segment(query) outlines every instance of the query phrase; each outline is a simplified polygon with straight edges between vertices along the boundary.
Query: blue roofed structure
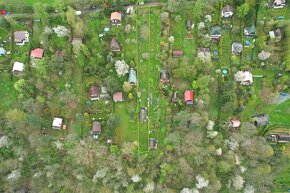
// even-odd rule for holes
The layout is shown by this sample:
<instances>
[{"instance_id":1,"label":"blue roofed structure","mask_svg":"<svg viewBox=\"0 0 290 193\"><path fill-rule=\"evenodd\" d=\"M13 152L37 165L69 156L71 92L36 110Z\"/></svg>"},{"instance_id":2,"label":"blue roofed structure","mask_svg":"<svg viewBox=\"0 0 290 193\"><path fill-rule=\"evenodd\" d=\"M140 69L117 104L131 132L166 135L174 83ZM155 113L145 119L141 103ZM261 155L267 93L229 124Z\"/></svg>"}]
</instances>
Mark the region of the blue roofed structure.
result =
<instances>
[{"instance_id":1,"label":"blue roofed structure","mask_svg":"<svg viewBox=\"0 0 290 193\"><path fill-rule=\"evenodd\" d=\"M136 72L132 67L129 72L129 77L128 81L131 85L136 86L137 80L136 76Z\"/></svg>"},{"instance_id":2,"label":"blue roofed structure","mask_svg":"<svg viewBox=\"0 0 290 193\"><path fill-rule=\"evenodd\" d=\"M6 53L6 50L2 47L0 47L0 56L3 55L7 54Z\"/></svg>"}]
</instances>

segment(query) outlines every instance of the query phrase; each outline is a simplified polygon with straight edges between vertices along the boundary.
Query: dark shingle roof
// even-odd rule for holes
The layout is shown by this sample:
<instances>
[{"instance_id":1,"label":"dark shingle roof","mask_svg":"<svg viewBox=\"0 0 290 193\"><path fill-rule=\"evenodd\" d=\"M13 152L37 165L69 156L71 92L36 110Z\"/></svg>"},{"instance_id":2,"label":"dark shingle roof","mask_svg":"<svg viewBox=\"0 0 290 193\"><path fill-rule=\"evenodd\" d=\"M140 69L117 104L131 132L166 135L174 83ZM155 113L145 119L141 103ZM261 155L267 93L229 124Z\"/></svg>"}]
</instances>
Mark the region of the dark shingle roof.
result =
<instances>
[{"instance_id":1,"label":"dark shingle roof","mask_svg":"<svg viewBox=\"0 0 290 193\"><path fill-rule=\"evenodd\" d=\"M110 49L113 51L120 51L120 46L118 42L115 38L112 38L110 44Z\"/></svg>"},{"instance_id":2,"label":"dark shingle roof","mask_svg":"<svg viewBox=\"0 0 290 193\"><path fill-rule=\"evenodd\" d=\"M221 35L222 28L219 26L213 26L215 27L211 27L210 31L210 35Z\"/></svg>"},{"instance_id":3,"label":"dark shingle roof","mask_svg":"<svg viewBox=\"0 0 290 193\"><path fill-rule=\"evenodd\" d=\"M233 12L234 11L233 7L229 6L231 5L225 5L227 6L223 7L222 12Z\"/></svg>"}]
</instances>

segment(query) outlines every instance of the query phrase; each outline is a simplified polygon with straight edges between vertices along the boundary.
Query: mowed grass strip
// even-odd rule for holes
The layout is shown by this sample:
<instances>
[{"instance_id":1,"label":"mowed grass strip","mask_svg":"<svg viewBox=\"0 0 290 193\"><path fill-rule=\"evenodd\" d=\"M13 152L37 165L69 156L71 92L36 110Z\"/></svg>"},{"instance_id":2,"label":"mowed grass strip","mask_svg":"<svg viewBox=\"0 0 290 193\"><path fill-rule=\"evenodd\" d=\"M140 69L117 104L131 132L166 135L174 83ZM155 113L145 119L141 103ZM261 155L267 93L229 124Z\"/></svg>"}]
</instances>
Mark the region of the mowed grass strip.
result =
<instances>
[{"instance_id":1,"label":"mowed grass strip","mask_svg":"<svg viewBox=\"0 0 290 193\"><path fill-rule=\"evenodd\" d=\"M231 51L231 47L232 41L231 32L228 30L223 29L222 31L222 35L220 43L221 43L220 47L221 49L220 53L221 55L221 59L220 63L223 65L230 65L231 61L231 55L232 57Z\"/></svg>"},{"instance_id":2,"label":"mowed grass strip","mask_svg":"<svg viewBox=\"0 0 290 193\"><path fill-rule=\"evenodd\" d=\"M16 7L17 9L18 5L25 4L27 6L32 6L36 3L38 2L46 4L50 6L53 6L55 1L53 0L3 0L3 2L1 1L0 5L6 5L8 7ZM67 0L62 0L65 2L70 2ZM12 11L14 10L9 10Z\"/></svg>"},{"instance_id":3,"label":"mowed grass strip","mask_svg":"<svg viewBox=\"0 0 290 193\"><path fill-rule=\"evenodd\" d=\"M11 77L10 73L6 72L2 72L0 75L0 88L1 86L0 93L1 100L4 102L0 103L0 115L2 116L9 110L13 109L14 105L16 101L16 96L17 98L16 92L14 88L14 83L11 79Z\"/></svg>"},{"instance_id":4,"label":"mowed grass strip","mask_svg":"<svg viewBox=\"0 0 290 193\"><path fill-rule=\"evenodd\" d=\"M137 12L138 18L138 24L137 28L138 34L138 56L139 60L137 62L137 70L138 86L137 88L138 92L141 92L141 96L139 100L138 111L139 112L141 107L148 107L147 103L147 99L149 95L150 77L150 60L148 60L142 59L142 54L146 53L150 54L150 16L149 9L151 8L145 7L143 8L138 8L138 14ZM148 125L149 119L147 122L143 123L138 122L139 138L139 153L144 153L148 151Z\"/></svg>"},{"instance_id":5,"label":"mowed grass strip","mask_svg":"<svg viewBox=\"0 0 290 193\"><path fill-rule=\"evenodd\" d=\"M151 52L150 55L150 82L151 80L150 92L152 95L152 101L150 105L149 112L150 123L149 126L149 132L150 130L149 138L156 138L161 144L165 137L161 131L161 125L165 128L166 122L165 116L166 110L166 106L163 106L163 97L161 91L159 94L159 83L160 85L159 74L160 62L159 58L160 50L160 43L161 39L160 35L161 29L160 8L151 8L151 13L150 41Z\"/></svg>"}]
</instances>

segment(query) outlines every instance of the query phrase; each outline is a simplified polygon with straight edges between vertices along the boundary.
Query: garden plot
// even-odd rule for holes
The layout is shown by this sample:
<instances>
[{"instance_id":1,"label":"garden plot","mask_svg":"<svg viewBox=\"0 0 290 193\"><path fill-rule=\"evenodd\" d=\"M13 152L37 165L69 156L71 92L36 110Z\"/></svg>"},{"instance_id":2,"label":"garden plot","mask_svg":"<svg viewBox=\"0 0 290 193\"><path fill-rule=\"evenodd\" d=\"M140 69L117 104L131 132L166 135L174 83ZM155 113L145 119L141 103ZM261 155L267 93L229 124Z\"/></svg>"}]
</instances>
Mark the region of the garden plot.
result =
<instances>
[{"instance_id":1,"label":"garden plot","mask_svg":"<svg viewBox=\"0 0 290 193\"><path fill-rule=\"evenodd\" d=\"M257 113L268 113L270 117L270 126L272 127L276 125L281 125L290 128L290 118L289 120L290 112L290 101L289 99L279 104L276 103L277 97L279 97L277 94L270 92L272 85L272 80L275 79L276 71L258 71L259 75L263 75L267 77L267 79L263 78L254 78L253 84L254 88L254 93L252 98L248 103L245 110L242 114L242 120L246 121L251 119L249 118Z\"/></svg>"},{"instance_id":2,"label":"garden plot","mask_svg":"<svg viewBox=\"0 0 290 193\"><path fill-rule=\"evenodd\" d=\"M120 125L115 130L115 136L119 143L121 144L128 141L138 141L138 153L146 153L148 150L148 143L149 137L154 138L161 139L161 132L160 128L162 124L165 109L163 105L162 99L159 98L159 74L160 30L160 9L158 8L142 7L137 9L137 14L136 21L133 20L130 24L131 28L135 28L131 32L125 34L124 55L125 60L129 62L130 60L130 66L137 70L137 85L135 89L136 92L132 92L134 97L125 102L114 103L114 111L120 118ZM144 122L139 121L139 115L141 107L145 107L147 111L148 120ZM123 38L120 38L121 42Z\"/></svg>"},{"instance_id":3,"label":"garden plot","mask_svg":"<svg viewBox=\"0 0 290 193\"><path fill-rule=\"evenodd\" d=\"M223 29L222 31L222 35L220 43L220 55L221 55L220 59L220 63L223 65L230 65L231 63L232 52L231 49L232 42L231 31L228 29ZM237 59L238 61L238 57L236 57ZM236 62L234 61L233 61L234 63Z\"/></svg>"},{"instance_id":4,"label":"garden plot","mask_svg":"<svg viewBox=\"0 0 290 193\"><path fill-rule=\"evenodd\" d=\"M162 92L159 92L159 85L160 83L159 78L160 58L159 60L160 50L160 42L161 38L159 34L160 34L161 28L160 9L156 8L150 8L150 53L149 51L150 56L149 60L150 66L150 77L149 81L150 86L149 91L149 101L148 108L149 120L148 124L149 132L149 138L156 138L161 144L166 135L166 109L168 105L167 103L167 99L162 96Z\"/></svg>"},{"instance_id":5,"label":"garden plot","mask_svg":"<svg viewBox=\"0 0 290 193\"><path fill-rule=\"evenodd\" d=\"M38 2L43 3L44 3L51 6L52 5L53 5L55 1L53 0L25 0L25 1L25 4L29 6L33 6L34 4ZM22 0L4 0L3 3L6 3L4 4L8 7L19 7L16 5L23 3L24 3Z\"/></svg>"},{"instance_id":6,"label":"garden plot","mask_svg":"<svg viewBox=\"0 0 290 193\"><path fill-rule=\"evenodd\" d=\"M0 116L1 116L6 112L11 109L13 109L14 105L16 101L17 96L15 90L13 86L14 82L12 81L10 72L1 72L0 75L0 84L1 88L0 92L1 100L6 102L4 102L0 103Z\"/></svg>"},{"instance_id":7,"label":"garden plot","mask_svg":"<svg viewBox=\"0 0 290 193\"><path fill-rule=\"evenodd\" d=\"M120 118L120 122L119 126L115 129L115 140L116 140L118 144L122 144L125 142L129 142L138 141L138 131L137 122L138 117L136 109L136 103L134 99L131 100L127 102L119 102L114 104L114 113L116 113Z\"/></svg>"},{"instance_id":8,"label":"garden plot","mask_svg":"<svg viewBox=\"0 0 290 193\"><path fill-rule=\"evenodd\" d=\"M142 8L137 10L137 20L138 18L137 27L137 48L138 52L137 67L137 75L138 79L137 84L137 92L140 93L140 97L138 99L138 103L137 107L139 112L142 107L144 107L150 110L149 100L152 100L148 97L153 93L150 93L150 74L151 62L148 57L148 60L142 59L142 53L148 53L150 57L151 47L150 42L151 36L150 32L151 26L150 19L150 8ZM139 152L144 152L148 151L148 135L149 131L150 117L146 122L142 122L138 121L138 130Z\"/></svg>"}]
</instances>

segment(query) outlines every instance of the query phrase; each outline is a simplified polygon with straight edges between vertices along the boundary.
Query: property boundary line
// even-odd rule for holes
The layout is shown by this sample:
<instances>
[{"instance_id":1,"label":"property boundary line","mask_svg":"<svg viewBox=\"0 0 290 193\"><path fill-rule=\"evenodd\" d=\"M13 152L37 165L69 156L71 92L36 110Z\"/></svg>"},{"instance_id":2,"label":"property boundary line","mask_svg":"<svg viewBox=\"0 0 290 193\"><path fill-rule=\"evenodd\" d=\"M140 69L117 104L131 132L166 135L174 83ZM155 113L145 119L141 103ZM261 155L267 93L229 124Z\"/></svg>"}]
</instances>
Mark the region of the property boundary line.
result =
<instances>
[{"instance_id":1,"label":"property boundary line","mask_svg":"<svg viewBox=\"0 0 290 193\"><path fill-rule=\"evenodd\" d=\"M149 71L148 88L149 93L147 94L150 94L151 88L150 80L151 78L150 79L151 65L151 9L149 6L149 16L148 14L149 20L149 49L148 47L149 51L149 59L148 61L149 65L149 69L148 67ZM147 133L147 153L149 150L148 144L149 142L149 138L150 122L150 103L148 103L148 113L149 119L148 117ZM153 82L153 79L152 80ZM148 96L149 98L149 95Z\"/></svg>"},{"instance_id":2,"label":"property boundary line","mask_svg":"<svg viewBox=\"0 0 290 193\"><path fill-rule=\"evenodd\" d=\"M137 56L136 58L137 62L136 60L137 68L136 72L138 79L139 77L139 49L138 32L138 6L136 9L136 44ZM137 122L138 138L138 155L140 152L140 122L138 120L138 112L136 116ZM140 109L139 99L138 95L139 89L139 82L138 80L136 86L137 94L136 98L137 106L137 110Z\"/></svg>"},{"instance_id":3,"label":"property boundary line","mask_svg":"<svg viewBox=\"0 0 290 193\"><path fill-rule=\"evenodd\" d=\"M149 76L150 77L151 59L150 61L151 53L151 9L148 5L147 7L142 7L143 9L148 8L149 8L148 16L149 24L148 23L149 28L148 39L149 45L148 50L149 56L148 61L148 65L147 67L149 71ZM147 150L145 151L141 151L140 148L140 121L138 121L138 117L137 116L138 138L138 154L147 153L149 152L148 141L149 143L149 132L150 122L150 118L148 118L147 125ZM139 52L138 33L138 9L140 8L137 8L136 11L136 36L137 44L136 42L137 48L137 77L139 77L139 70L140 66L139 59ZM150 78L149 78L147 83L148 83L148 98L151 89L150 88ZM147 115L149 116L150 109L150 105L148 102L147 104ZM139 98L137 96L137 110L141 109L140 108ZM137 91L138 93L139 89L139 81L137 81L137 87L136 85Z\"/></svg>"}]
</instances>

